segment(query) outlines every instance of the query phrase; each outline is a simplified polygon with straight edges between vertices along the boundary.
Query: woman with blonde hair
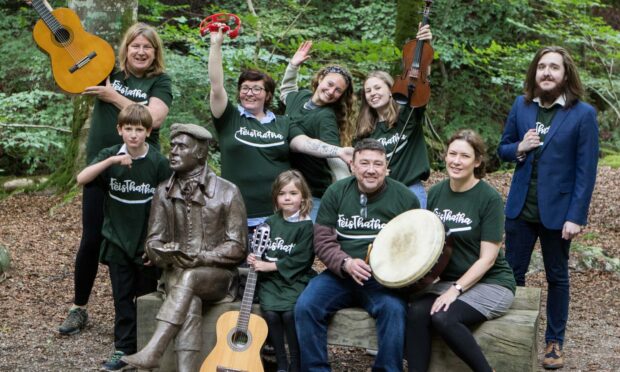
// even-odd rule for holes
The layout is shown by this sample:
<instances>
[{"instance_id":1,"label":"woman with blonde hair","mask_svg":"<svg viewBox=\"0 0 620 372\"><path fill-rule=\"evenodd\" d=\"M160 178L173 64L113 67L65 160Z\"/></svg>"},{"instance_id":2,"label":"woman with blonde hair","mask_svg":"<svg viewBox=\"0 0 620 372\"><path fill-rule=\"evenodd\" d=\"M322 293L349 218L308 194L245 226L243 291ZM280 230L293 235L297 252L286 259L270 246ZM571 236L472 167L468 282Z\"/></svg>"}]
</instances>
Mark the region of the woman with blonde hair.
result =
<instances>
[{"instance_id":1,"label":"woman with blonde hair","mask_svg":"<svg viewBox=\"0 0 620 372\"><path fill-rule=\"evenodd\" d=\"M159 150L158 131L167 116L172 99L171 80L164 70L163 45L155 29L143 23L136 23L126 31L119 48L119 67L106 79L105 84L86 88L83 94L95 98L86 148L86 161L88 165L102 149L123 143L116 129L117 117L120 111L131 104L138 103L145 105L153 120L151 133L146 142ZM88 319L86 308L98 269L99 254L102 238L104 191L93 183L84 185L82 204L82 237L75 261L74 290L73 304L66 319L59 328L59 333L65 335L78 334L85 326ZM103 368L111 370L122 368L120 359L123 352L130 354L135 353L135 345L116 345L117 350L109 360L104 363Z\"/></svg>"}]
</instances>

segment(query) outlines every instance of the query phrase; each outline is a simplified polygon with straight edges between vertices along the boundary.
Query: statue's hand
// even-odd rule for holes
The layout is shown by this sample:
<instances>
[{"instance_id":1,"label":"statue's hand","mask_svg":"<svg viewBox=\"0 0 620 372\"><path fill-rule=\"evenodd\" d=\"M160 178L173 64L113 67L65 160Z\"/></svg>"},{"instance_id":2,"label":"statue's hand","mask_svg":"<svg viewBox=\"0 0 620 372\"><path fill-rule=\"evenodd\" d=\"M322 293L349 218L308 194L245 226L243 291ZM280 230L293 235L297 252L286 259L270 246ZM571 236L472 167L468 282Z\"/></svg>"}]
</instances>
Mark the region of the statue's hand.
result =
<instances>
[{"instance_id":1,"label":"statue's hand","mask_svg":"<svg viewBox=\"0 0 620 372\"><path fill-rule=\"evenodd\" d=\"M177 256L175 257L174 258L174 263L173 265L184 269L189 268L193 268L197 266L201 266L199 260L195 257L188 258L181 256Z\"/></svg>"}]
</instances>

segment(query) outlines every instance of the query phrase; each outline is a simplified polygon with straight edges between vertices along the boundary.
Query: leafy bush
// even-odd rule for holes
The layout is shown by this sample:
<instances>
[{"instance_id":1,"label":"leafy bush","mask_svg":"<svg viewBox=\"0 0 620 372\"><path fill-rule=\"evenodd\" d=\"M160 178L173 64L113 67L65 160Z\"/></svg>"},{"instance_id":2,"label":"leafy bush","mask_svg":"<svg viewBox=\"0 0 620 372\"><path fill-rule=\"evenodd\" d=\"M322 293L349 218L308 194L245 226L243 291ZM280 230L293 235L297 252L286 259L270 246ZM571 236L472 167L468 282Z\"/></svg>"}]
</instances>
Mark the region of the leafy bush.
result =
<instances>
[{"instance_id":1,"label":"leafy bush","mask_svg":"<svg viewBox=\"0 0 620 372\"><path fill-rule=\"evenodd\" d=\"M0 172L12 174L43 172L53 172L62 160L66 134L53 128L68 130L71 113L73 109L69 98L62 94L45 91L35 90L26 92L21 92L9 95L0 92L0 121L3 125L0 129ZM20 124L49 126L51 128L4 126L8 124Z\"/></svg>"}]
</instances>

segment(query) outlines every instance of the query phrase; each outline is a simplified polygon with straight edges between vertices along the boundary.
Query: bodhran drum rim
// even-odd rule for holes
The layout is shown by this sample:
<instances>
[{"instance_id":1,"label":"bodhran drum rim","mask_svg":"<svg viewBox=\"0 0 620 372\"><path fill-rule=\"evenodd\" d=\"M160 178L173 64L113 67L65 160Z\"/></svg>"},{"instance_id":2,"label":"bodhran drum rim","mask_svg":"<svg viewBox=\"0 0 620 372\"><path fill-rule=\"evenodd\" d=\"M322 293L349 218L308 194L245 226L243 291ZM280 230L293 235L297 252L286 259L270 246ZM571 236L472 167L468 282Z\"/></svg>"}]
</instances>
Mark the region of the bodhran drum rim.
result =
<instances>
[{"instance_id":1,"label":"bodhran drum rim","mask_svg":"<svg viewBox=\"0 0 620 372\"><path fill-rule=\"evenodd\" d=\"M422 209L414 209L402 213L391 220L379 233L373 243L373 247L370 253L369 262L374 276L377 281L386 287L393 288L402 288L413 284L425 276L439 260L443 250L445 239L445 231L443 223L433 212ZM416 260L411 261L416 257L411 255L413 249L424 249L419 251ZM407 248L403 247L403 239L406 239L405 244ZM415 243L424 247L414 247ZM403 270L411 273L403 275Z\"/></svg>"}]
</instances>

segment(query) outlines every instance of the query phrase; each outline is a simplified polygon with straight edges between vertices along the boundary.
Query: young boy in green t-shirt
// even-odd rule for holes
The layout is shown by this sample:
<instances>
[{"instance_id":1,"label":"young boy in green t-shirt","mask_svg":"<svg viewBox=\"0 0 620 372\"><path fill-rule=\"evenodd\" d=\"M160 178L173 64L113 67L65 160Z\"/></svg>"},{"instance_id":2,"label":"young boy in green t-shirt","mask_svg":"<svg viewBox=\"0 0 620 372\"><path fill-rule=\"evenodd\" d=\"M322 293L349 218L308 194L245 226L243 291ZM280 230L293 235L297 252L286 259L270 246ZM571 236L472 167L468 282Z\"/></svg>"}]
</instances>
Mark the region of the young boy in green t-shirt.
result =
<instances>
[{"instance_id":1,"label":"young boy in green t-shirt","mask_svg":"<svg viewBox=\"0 0 620 372\"><path fill-rule=\"evenodd\" d=\"M119 112L117 129L123 140L123 144L103 149L95 158L92 163L78 174L77 181L80 186L95 181L105 190L104 213L104 221L102 229L103 240L100 253L100 261L109 266L115 309L115 324L114 328L115 350L113 354L102 366L102 370L113 371L122 370L127 364L120 360L123 355L134 354L137 350L135 298L155 290L157 285L157 272L155 267L150 265L146 266L143 260L144 248L151 202L158 184L170 177L171 173L167 159L153 147L149 146L145 141L152 129L152 118L145 106L138 104L131 104Z\"/></svg>"}]
</instances>

